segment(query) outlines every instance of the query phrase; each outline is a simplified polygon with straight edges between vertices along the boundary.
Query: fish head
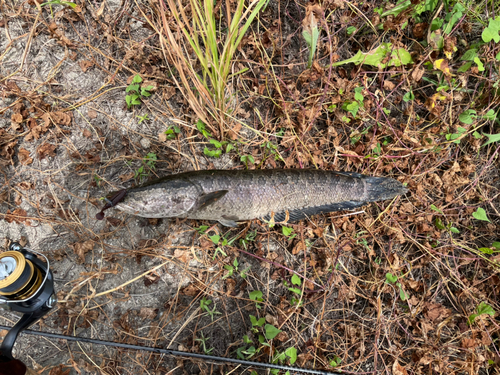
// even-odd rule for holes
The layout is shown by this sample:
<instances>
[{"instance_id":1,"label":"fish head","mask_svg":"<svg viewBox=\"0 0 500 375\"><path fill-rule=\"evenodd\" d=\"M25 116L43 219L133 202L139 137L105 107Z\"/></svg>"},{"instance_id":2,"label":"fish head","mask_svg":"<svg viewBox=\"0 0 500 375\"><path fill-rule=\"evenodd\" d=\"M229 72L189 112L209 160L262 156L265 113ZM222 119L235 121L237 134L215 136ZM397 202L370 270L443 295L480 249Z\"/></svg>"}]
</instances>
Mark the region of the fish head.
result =
<instances>
[{"instance_id":1,"label":"fish head","mask_svg":"<svg viewBox=\"0 0 500 375\"><path fill-rule=\"evenodd\" d=\"M184 194L172 194L174 193L163 188L163 191L155 189L150 189L137 192L130 192L124 200L116 205L115 208L127 213L138 216L148 218L186 217L188 213L196 203L196 197Z\"/></svg>"}]
</instances>

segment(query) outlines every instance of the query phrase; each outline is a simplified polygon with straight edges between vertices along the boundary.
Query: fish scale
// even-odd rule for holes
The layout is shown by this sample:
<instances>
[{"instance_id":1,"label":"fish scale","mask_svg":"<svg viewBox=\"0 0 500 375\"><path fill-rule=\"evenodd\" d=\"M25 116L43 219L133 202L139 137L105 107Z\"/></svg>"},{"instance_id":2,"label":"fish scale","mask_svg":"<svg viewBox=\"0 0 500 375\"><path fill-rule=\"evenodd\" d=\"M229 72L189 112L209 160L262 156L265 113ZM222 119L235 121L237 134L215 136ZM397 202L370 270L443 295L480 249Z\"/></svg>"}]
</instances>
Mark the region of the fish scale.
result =
<instances>
[{"instance_id":1,"label":"fish scale","mask_svg":"<svg viewBox=\"0 0 500 375\"><path fill-rule=\"evenodd\" d=\"M384 177L372 177L350 172L341 172L303 169L282 169L280 170L252 170L236 171L218 170L196 171L167 176L138 187L127 190L125 198L114 206L118 209L134 215L150 218L186 218L204 220L217 220L228 226L236 226L237 222L259 218L268 220L272 218L277 222L283 221L288 217L292 221L299 220L320 213L354 209L370 202L391 199L398 195L406 193L407 189L399 182L393 179Z\"/></svg>"}]
</instances>

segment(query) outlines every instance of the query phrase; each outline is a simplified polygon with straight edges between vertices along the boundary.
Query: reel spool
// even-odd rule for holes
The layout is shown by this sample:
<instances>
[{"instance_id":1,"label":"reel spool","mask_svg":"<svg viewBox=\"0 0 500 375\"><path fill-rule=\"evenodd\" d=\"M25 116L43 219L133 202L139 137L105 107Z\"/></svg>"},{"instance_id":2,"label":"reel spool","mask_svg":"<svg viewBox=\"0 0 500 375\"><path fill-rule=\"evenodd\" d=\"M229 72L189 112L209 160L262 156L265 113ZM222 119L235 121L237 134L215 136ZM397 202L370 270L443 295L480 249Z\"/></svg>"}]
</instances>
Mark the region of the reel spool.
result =
<instances>
[{"instance_id":1,"label":"reel spool","mask_svg":"<svg viewBox=\"0 0 500 375\"><path fill-rule=\"evenodd\" d=\"M0 254L0 295L7 300L13 301L26 299L34 295L41 284L43 279L41 271L38 267L35 267L31 261L25 258L21 252L15 251L9 251Z\"/></svg>"},{"instance_id":2,"label":"reel spool","mask_svg":"<svg viewBox=\"0 0 500 375\"><path fill-rule=\"evenodd\" d=\"M48 258L37 252L23 247L17 243L12 243L8 252L0 253L0 307L22 313L21 319L9 330L0 347L0 375L24 375L28 373L25 365L12 357L12 349L19 333L37 321L49 311L55 304L57 300L54 290L53 276L50 270ZM47 262L42 262L34 253L41 255Z\"/></svg>"}]
</instances>

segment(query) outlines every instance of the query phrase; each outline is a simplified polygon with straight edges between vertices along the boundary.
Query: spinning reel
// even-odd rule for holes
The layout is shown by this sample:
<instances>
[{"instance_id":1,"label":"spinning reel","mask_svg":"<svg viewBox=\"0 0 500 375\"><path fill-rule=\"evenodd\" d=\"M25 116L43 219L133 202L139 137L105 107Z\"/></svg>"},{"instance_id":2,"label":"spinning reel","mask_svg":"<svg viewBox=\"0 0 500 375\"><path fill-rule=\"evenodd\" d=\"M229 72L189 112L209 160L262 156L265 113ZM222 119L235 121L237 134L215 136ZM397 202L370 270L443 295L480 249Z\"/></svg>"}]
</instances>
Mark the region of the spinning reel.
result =
<instances>
[{"instance_id":1,"label":"spinning reel","mask_svg":"<svg viewBox=\"0 0 500 375\"><path fill-rule=\"evenodd\" d=\"M15 242L10 245L9 251L0 253L0 307L4 309L19 312L23 314L20 320L9 330L0 347L0 375L23 375L28 374L30 370L20 361L12 358L12 349L20 332L36 322L46 314L55 304L57 300L54 288L53 275L49 268L49 262L45 255L23 247L19 243ZM45 258L46 263L42 262L35 253Z\"/></svg>"}]
</instances>

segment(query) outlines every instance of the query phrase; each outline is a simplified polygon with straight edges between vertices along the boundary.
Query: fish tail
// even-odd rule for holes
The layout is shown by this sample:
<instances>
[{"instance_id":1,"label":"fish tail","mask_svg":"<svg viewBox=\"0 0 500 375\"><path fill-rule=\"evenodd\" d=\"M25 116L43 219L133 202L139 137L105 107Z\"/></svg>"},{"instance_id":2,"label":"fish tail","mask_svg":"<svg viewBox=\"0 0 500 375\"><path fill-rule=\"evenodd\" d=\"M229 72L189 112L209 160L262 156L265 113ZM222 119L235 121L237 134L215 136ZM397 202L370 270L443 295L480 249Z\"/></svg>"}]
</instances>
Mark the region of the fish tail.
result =
<instances>
[{"instance_id":1,"label":"fish tail","mask_svg":"<svg viewBox=\"0 0 500 375\"><path fill-rule=\"evenodd\" d=\"M391 178L377 177L366 177L367 189L367 201L375 201L391 199L399 195L405 194L408 190L403 184L398 181Z\"/></svg>"}]
</instances>

